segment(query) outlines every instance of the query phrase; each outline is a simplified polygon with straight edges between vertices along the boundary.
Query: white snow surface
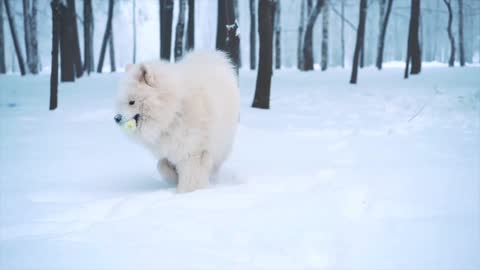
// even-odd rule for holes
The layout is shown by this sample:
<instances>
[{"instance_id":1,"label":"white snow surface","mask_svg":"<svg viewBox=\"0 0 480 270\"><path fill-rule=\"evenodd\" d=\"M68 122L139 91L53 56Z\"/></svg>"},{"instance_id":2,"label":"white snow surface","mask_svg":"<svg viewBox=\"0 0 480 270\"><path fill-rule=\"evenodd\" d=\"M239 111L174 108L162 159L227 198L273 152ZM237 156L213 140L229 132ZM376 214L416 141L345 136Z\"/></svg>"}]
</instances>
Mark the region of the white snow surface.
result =
<instances>
[{"instance_id":1,"label":"white snow surface","mask_svg":"<svg viewBox=\"0 0 480 270\"><path fill-rule=\"evenodd\" d=\"M480 269L480 249L480 67L457 68L427 67L420 74L404 81L402 69L392 67L379 72L371 68L360 70L358 86L348 84L349 71L340 69L302 73L292 70L274 71L270 110L251 109L256 73L242 70L240 76L242 111L234 152L208 189L180 195L157 174L155 160L145 149L129 140L113 122L113 106L120 74L93 75L60 85L59 110L48 112L49 79L47 75L22 77L14 75L0 76L0 269L306 269Z\"/></svg>"}]
</instances>

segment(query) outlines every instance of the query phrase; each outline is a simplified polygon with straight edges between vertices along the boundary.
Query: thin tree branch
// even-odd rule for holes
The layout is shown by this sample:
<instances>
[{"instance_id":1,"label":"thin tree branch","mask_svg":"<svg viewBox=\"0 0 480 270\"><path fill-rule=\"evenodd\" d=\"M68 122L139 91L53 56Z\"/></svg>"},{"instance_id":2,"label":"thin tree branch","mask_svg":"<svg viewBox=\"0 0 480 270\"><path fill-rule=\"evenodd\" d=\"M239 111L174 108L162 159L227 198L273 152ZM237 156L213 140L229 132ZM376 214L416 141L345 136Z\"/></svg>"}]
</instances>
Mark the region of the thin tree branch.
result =
<instances>
[{"instance_id":1,"label":"thin tree branch","mask_svg":"<svg viewBox=\"0 0 480 270\"><path fill-rule=\"evenodd\" d=\"M331 0L328 0L328 4L330 4L330 6L335 14L340 17L343 21L347 23L347 24L353 31L357 31L357 29L353 23L348 20L336 9L334 5L333 5Z\"/></svg>"}]
</instances>

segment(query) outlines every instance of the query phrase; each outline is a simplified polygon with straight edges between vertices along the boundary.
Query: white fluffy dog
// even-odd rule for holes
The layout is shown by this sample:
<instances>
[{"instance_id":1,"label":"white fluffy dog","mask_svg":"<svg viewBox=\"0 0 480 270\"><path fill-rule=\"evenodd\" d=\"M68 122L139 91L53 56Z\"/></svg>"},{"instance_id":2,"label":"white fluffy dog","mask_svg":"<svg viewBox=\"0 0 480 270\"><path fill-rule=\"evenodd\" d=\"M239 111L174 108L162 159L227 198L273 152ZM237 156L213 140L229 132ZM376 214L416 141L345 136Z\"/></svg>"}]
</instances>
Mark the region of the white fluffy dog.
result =
<instances>
[{"instance_id":1,"label":"white fluffy dog","mask_svg":"<svg viewBox=\"0 0 480 270\"><path fill-rule=\"evenodd\" d=\"M189 192L208 186L211 174L218 170L231 151L239 115L239 91L235 73L229 61L223 53L211 51L189 53L180 62L173 64L161 61L150 62L127 66L124 82L121 86L117 107L118 113L115 117L115 121L126 129L131 136L149 149L158 160L158 169L164 179L178 184L177 192Z\"/></svg>"}]
</instances>

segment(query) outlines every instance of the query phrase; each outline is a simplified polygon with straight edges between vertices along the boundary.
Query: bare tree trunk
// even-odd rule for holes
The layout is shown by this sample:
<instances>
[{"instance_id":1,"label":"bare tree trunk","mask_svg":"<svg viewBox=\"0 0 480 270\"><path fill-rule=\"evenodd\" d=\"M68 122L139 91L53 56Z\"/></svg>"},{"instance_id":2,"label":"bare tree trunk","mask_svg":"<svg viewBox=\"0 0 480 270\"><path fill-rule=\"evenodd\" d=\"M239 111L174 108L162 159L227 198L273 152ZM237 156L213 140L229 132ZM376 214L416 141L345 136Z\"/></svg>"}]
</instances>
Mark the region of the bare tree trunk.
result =
<instances>
[{"instance_id":1,"label":"bare tree trunk","mask_svg":"<svg viewBox=\"0 0 480 270\"><path fill-rule=\"evenodd\" d=\"M329 11L329 7L330 3L327 2L323 11L322 18L322 33L321 54L321 70L323 71L327 70L328 66L329 48L328 50L329 36L329 18L330 14Z\"/></svg>"},{"instance_id":2,"label":"bare tree trunk","mask_svg":"<svg viewBox=\"0 0 480 270\"><path fill-rule=\"evenodd\" d=\"M30 34L31 42L30 40L31 51L30 55L31 59L30 68L30 72L33 74L38 74L40 70L41 66L38 48L37 14L38 12L38 0L32 0L30 19Z\"/></svg>"},{"instance_id":3,"label":"bare tree trunk","mask_svg":"<svg viewBox=\"0 0 480 270\"><path fill-rule=\"evenodd\" d=\"M419 32L420 37L419 38L419 42L420 52L424 52L424 19L425 21L424 16L419 16L419 28L420 34ZM421 3L420 5L420 11L422 8Z\"/></svg>"},{"instance_id":4,"label":"bare tree trunk","mask_svg":"<svg viewBox=\"0 0 480 270\"><path fill-rule=\"evenodd\" d=\"M71 44L73 52L73 59L75 67L75 73L77 78L82 76L83 74L83 68L81 55L80 51L79 38L77 23L77 16L75 4L75 0L67 0L68 5L68 9L70 21L72 32L72 44Z\"/></svg>"},{"instance_id":5,"label":"bare tree trunk","mask_svg":"<svg viewBox=\"0 0 480 270\"><path fill-rule=\"evenodd\" d=\"M60 15L60 39L61 71L61 82L71 82L75 81L75 72L73 40L73 30L71 22L72 18L69 17L72 15L65 3L66 2L60 1L59 5Z\"/></svg>"},{"instance_id":6,"label":"bare tree trunk","mask_svg":"<svg viewBox=\"0 0 480 270\"><path fill-rule=\"evenodd\" d=\"M360 53L360 59L359 66L360 68L364 68L365 58L365 40L365 33L363 39L363 40ZM367 4L367 8L365 9L365 13L369 12L368 11L368 1ZM367 21L366 22L367 24ZM365 27L366 29L366 26Z\"/></svg>"},{"instance_id":7,"label":"bare tree trunk","mask_svg":"<svg viewBox=\"0 0 480 270\"><path fill-rule=\"evenodd\" d=\"M225 51L226 31L225 24L226 26L225 19L226 2L233 0L218 0L217 15L217 21L216 42L216 49L219 50Z\"/></svg>"},{"instance_id":8,"label":"bare tree trunk","mask_svg":"<svg viewBox=\"0 0 480 270\"><path fill-rule=\"evenodd\" d=\"M383 23L386 16L385 17L386 12L386 8L387 0L378 0L379 12L379 26L378 24L379 33L377 43L377 62L378 60L378 51L380 46L380 42L382 31Z\"/></svg>"},{"instance_id":9,"label":"bare tree trunk","mask_svg":"<svg viewBox=\"0 0 480 270\"><path fill-rule=\"evenodd\" d=\"M360 60L359 64L360 68L363 68L364 67L364 63L365 49L365 40L362 45L361 51L360 54Z\"/></svg>"},{"instance_id":10,"label":"bare tree trunk","mask_svg":"<svg viewBox=\"0 0 480 270\"><path fill-rule=\"evenodd\" d=\"M27 59L27 66L30 73L34 74L38 74L39 70L38 42L37 37L37 10L38 4L37 0L32 0L32 2L29 0L23 0L23 8L24 30L25 47Z\"/></svg>"},{"instance_id":11,"label":"bare tree trunk","mask_svg":"<svg viewBox=\"0 0 480 270\"><path fill-rule=\"evenodd\" d=\"M345 53L345 36L344 31L345 33L345 25L349 26L353 31L357 31L357 27L345 17L345 6L346 0L340 0L341 8L339 12L336 8L332 3L336 3L330 0L329 1L330 5L331 3L330 10L334 12L334 14L340 17L341 21L340 33L341 51L340 55L343 61L346 58L344 57ZM342 63L342 68L344 65L344 61Z\"/></svg>"},{"instance_id":12,"label":"bare tree trunk","mask_svg":"<svg viewBox=\"0 0 480 270\"><path fill-rule=\"evenodd\" d=\"M458 0L459 18L458 16L459 26L458 24L459 30L459 50L460 66L465 66L465 59L464 40L464 28L463 26L464 22L463 7L463 0Z\"/></svg>"},{"instance_id":13,"label":"bare tree trunk","mask_svg":"<svg viewBox=\"0 0 480 270\"><path fill-rule=\"evenodd\" d=\"M302 70L307 71L314 69L313 63L314 65L313 48L313 28L316 21L321 10L325 3L325 0L317 0L315 6L312 10L309 16L307 21L303 44L303 65Z\"/></svg>"},{"instance_id":14,"label":"bare tree trunk","mask_svg":"<svg viewBox=\"0 0 480 270\"><path fill-rule=\"evenodd\" d=\"M31 43L30 45L31 38L31 34L30 29L31 31L30 25L31 27L30 20L31 20L30 13L30 1L28 0L23 0L23 16L24 36L25 48L26 54L27 72L30 72L31 60L31 55L30 57L31 51Z\"/></svg>"},{"instance_id":15,"label":"bare tree trunk","mask_svg":"<svg viewBox=\"0 0 480 270\"><path fill-rule=\"evenodd\" d=\"M188 15L187 32L186 51L190 51L194 49L195 39L195 0L188 0Z\"/></svg>"},{"instance_id":16,"label":"bare tree trunk","mask_svg":"<svg viewBox=\"0 0 480 270\"><path fill-rule=\"evenodd\" d=\"M230 58L235 68L237 75L239 70L240 64L240 38L238 32L239 25L235 15L235 2L232 0L226 0L224 6L224 23L225 23L224 27L226 31L226 38L224 42L225 50Z\"/></svg>"},{"instance_id":17,"label":"bare tree trunk","mask_svg":"<svg viewBox=\"0 0 480 270\"><path fill-rule=\"evenodd\" d=\"M362 48L364 43L365 28L367 8L367 0L361 0L360 3L359 18L359 22L357 30L357 35L355 48L353 60L352 71L350 82L352 84L356 84L357 82L358 69L361 51Z\"/></svg>"},{"instance_id":18,"label":"bare tree trunk","mask_svg":"<svg viewBox=\"0 0 480 270\"><path fill-rule=\"evenodd\" d=\"M280 0L276 0L275 3L275 9L274 24L275 34L274 32L275 38L275 68L280 70L281 66L281 16L281 5Z\"/></svg>"},{"instance_id":19,"label":"bare tree trunk","mask_svg":"<svg viewBox=\"0 0 480 270\"><path fill-rule=\"evenodd\" d=\"M112 24L109 41L109 48L110 64L111 72L116 72L115 50L114 41L114 35L113 26Z\"/></svg>"},{"instance_id":20,"label":"bare tree trunk","mask_svg":"<svg viewBox=\"0 0 480 270\"><path fill-rule=\"evenodd\" d=\"M4 25L3 20L4 22L3 11L3 1L0 0L0 74L5 74L6 72L6 68L5 49L5 45L4 36L5 38L4 31Z\"/></svg>"},{"instance_id":21,"label":"bare tree trunk","mask_svg":"<svg viewBox=\"0 0 480 270\"><path fill-rule=\"evenodd\" d=\"M132 3L132 18L133 36L133 50L132 63L135 64L136 62L136 54L137 40L136 21L136 0L133 0Z\"/></svg>"},{"instance_id":22,"label":"bare tree trunk","mask_svg":"<svg viewBox=\"0 0 480 270\"><path fill-rule=\"evenodd\" d=\"M52 14L52 53L51 64L50 87L50 98L49 109L54 111L57 107L58 99L58 58L59 50L60 28L60 17L61 17L60 13L59 0L52 0L51 4Z\"/></svg>"},{"instance_id":23,"label":"bare tree trunk","mask_svg":"<svg viewBox=\"0 0 480 270\"><path fill-rule=\"evenodd\" d=\"M179 12L178 19L176 27L175 46L174 53L175 61L177 61L181 59L183 55L183 47L184 49L183 42L184 38L185 22L185 14L186 0L179 0Z\"/></svg>"},{"instance_id":24,"label":"bare tree trunk","mask_svg":"<svg viewBox=\"0 0 480 270\"><path fill-rule=\"evenodd\" d=\"M380 31L378 39L377 48L377 50L376 67L380 70L382 69L384 48L386 32L391 11L393 2L393 0L388 0L388 5L385 11L385 8L386 0L380 0L380 23L379 27Z\"/></svg>"},{"instance_id":25,"label":"bare tree trunk","mask_svg":"<svg viewBox=\"0 0 480 270\"><path fill-rule=\"evenodd\" d=\"M407 49L407 56L405 72L404 78L408 78L408 74L409 64L411 60L411 65L410 74L416 74L420 73L421 69L421 51L419 41L419 33L420 11L420 0L412 0L411 9L411 14L410 19L408 40Z\"/></svg>"},{"instance_id":26,"label":"bare tree trunk","mask_svg":"<svg viewBox=\"0 0 480 270\"><path fill-rule=\"evenodd\" d=\"M16 68L18 64L16 64L16 60L17 58L15 53L12 53L10 54L11 58L10 56L11 68L12 72L14 73L16 72Z\"/></svg>"},{"instance_id":27,"label":"bare tree trunk","mask_svg":"<svg viewBox=\"0 0 480 270\"><path fill-rule=\"evenodd\" d=\"M13 42L14 42L14 46L17 57L18 64L20 69L20 72L22 76L26 74L24 59L22 53L19 42L16 30L14 15L10 8L10 5L9 0L4 0L4 2L5 8L9 23L11 33Z\"/></svg>"},{"instance_id":28,"label":"bare tree trunk","mask_svg":"<svg viewBox=\"0 0 480 270\"><path fill-rule=\"evenodd\" d=\"M439 12L438 12L440 9L439 5L440 1L435 1L436 3L436 7L434 8L438 11L436 12L435 12L433 24L434 26L433 31L432 50L432 59L433 61L438 60L437 54L438 48L438 41L437 28L439 24Z\"/></svg>"},{"instance_id":29,"label":"bare tree trunk","mask_svg":"<svg viewBox=\"0 0 480 270\"><path fill-rule=\"evenodd\" d=\"M258 28L260 46L259 61L259 65L257 77L255 94L252 106L253 108L269 109L270 105L270 93L272 70L273 50L272 46L273 40L273 31L274 9L274 2L270 0L259 0L258 10L259 12L258 20L259 30Z\"/></svg>"},{"instance_id":30,"label":"bare tree trunk","mask_svg":"<svg viewBox=\"0 0 480 270\"><path fill-rule=\"evenodd\" d=\"M300 0L301 1L300 16L300 20L298 30L297 51L297 67L298 69L302 69L304 65L303 64L303 45L305 17L305 0Z\"/></svg>"},{"instance_id":31,"label":"bare tree trunk","mask_svg":"<svg viewBox=\"0 0 480 270\"><path fill-rule=\"evenodd\" d=\"M171 55L172 32L173 16L173 12L174 4L173 0L160 0L160 45L161 43L160 50L160 58L165 60L170 61Z\"/></svg>"},{"instance_id":32,"label":"bare tree trunk","mask_svg":"<svg viewBox=\"0 0 480 270\"><path fill-rule=\"evenodd\" d=\"M448 25L447 30L450 43L451 50L450 51L449 66L452 67L454 66L455 58L455 44L454 37L452 32L452 28L453 14L451 4L451 0L443 0L448 10Z\"/></svg>"},{"instance_id":33,"label":"bare tree trunk","mask_svg":"<svg viewBox=\"0 0 480 270\"><path fill-rule=\"evenodd\" d=\"M426 11L421 18L422 26L421 24L422 32L422 37L421 42L422 46L423 58L425 61L430 62L434 60L432 60L433 34L431 28L431 19L430 17L432 13L431 8L429 1L425 2L423 2L424 6L425 7L421 7Z\"/></svg>"},{"instance_id":34,"label":"bare tree trunk","mask_svg":"<svg viewBox=\"0 0 480 270\"><path fill-rule=\"evenodd\" d=\"M84 70L89 74L94 71L94 47L93 42L94 24L92 6L92 0L84 0L84 5L83 9L84 17Z\"/></svg>"},{"instance_id":35,"label":"bare tree trunk","mask_svg":"<svg viewBox=\"0 0 480 270\"><path fill-rule=\"evenodd\" d=\"M477 37L474 33L475 29L476 29L474 20L476 19L473 15L472 17L472 12L468 10L464 11L465 15L465 19L464 24L466 24L466 28L464 27L466 29L465 33L467 38L465 50L465 59L466 63L472 64L473 62L473 56L475 52L474 50L474 46L476 42Z\"/></svg>"},{"instance_id":36,"label":"bare tree trunk","mask_svg":"<svg viewBox=\"0 0 480 270\"><path fill-rule=\"evenodd\" d=\"M236 6L237 2L234 0L218 0L217 23L216 49L227 52L238 74L238 70L240 66L240 47L239 45L240 41L239 36L237 30L239 26L235 13Z\"/></svg>"},{"instance_id":37,"label":"bare tree trunk","mask_svg":"<svg viewBox=\"0 0 480 270\"><path fill-rule=\"evenodd\" d=\"M345 66L345 19L344 21L345 15L345 0L341 0L341 65L343 69Z\"/></svg>"},{"instance_id":38,"label":"bare tree trunk","mask_svg":"<svg viewBox=\"0 0 480 270\"><path fill-rule=\"evenodd\" d=\"M234 21L234 25L235 24L237 28L235 31L235 35L238 35L238 43L240 39L239 20L240 22L239 15L239 8L238 1L240 0L233 0ZM239 70L242 66L241 47L239 43L238 48L238 68ZM237 69L237 73L238 75L238 71Z\"/></svg>"},{"instance_id":39,"label":"bare tree trunk","mask_svg":"<svg viewBox=\"0 0 480 270\"><path fill-rule=\"evenodd\" d=\"M250 18L250 69L253 70L256 68L256 14L255 5L256 0L249 0Z\"/></svg>"},{"instance_id":40,"label":"bare tree trunk","mask_svg":"<svg viewBox=\"0 0 480 270\"><path fill-rule=\"evenodd\" d=\"M102 72L105 54L107 46L108 41L109 42L112 26L113 12L114 4L114 0L109 0L108 10L108 14L106 27L103 38L100 54L99 62L97 68L97 72L100 73Z\"/></svg>"},{"instance_id":41,"label":"bare tree trunk","mask_svg":"<svg viewBox=\"0 0 480 270\"><path fill-rule=\"evenodd\" d=\"M364 34L363 41L360 52L360 58L359 67L363 69L365 65L365 52L366 44L365 39L366 41L366 35L368 38L368 34ZM367 13L366 17L368 14L368 0L367 1L367 7L365 11ZM368 25L368 22L366 19L366 24L365 29Z\"/></svg>"}]
</instances>

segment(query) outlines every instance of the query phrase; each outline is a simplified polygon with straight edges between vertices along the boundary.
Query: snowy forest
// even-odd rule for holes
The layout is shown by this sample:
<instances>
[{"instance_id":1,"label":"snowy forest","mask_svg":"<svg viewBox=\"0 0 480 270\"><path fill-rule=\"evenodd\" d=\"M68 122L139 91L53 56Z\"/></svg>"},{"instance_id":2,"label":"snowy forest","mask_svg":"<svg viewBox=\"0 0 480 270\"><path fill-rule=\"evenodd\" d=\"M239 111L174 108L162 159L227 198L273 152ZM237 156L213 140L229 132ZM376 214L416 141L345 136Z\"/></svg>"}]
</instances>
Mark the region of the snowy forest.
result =
<instances>
[{"instance_id":1,"label":"snowy forest","mask_svg":"<svg viewBox=\"0 0 480 270\"><path fill-rule=\"evenodd\" d=\"M318 1L314 0L298 1L285 0L269 1L267 6L260 7L255 0L216 1L212 0L191 1L138 1L134 0L92 1L73 1L26 0L22 1L3 1L0 11L0 73L36 74L51 71L53 44L51 35L57 31L61 56L61 81L73 81L86 73L122 70L125 64L160 58L176 62L184 53L195 48L211 48L228 51L238 68L257 69L260 26L258 18L269 16L273 19L268 31L272 37L272 65L274 69L295 68L304 71L339 67L353 69L351 82L356 81L357 67L374 66L381 70L384 62L405 62L407 58L412 60L411 74L419 73L421 62L433 62L444 63L450 66L478 63L480 59L480 2L472 0L427 0L421 1L399 0L374 0L366 1L330 0ZM236 45L226 45L227 35L234 35Z\"/></svg>"},{"instance_id":2,"label":"snowy forest","mask_svg":"<svg viewBox=\"0 0 480 270\"><path fill-rule=\"evenodd\" d=\"M0 0L0 269L413 269L480 269L480 45L480 0ZM173 141L174 151L201 146L200 142L174 140L200 134L203 115L218 115L218 126L232 111L233 134L220 128L203 138L211 139L208 150L230 147L221 166L211 165L211 174L184 173L188 158L207 168L209 151L187 153L173 161L162 157L150 146L131 139L152 116L124 113L144 105L147 99L119 91L150 86L151 65L162 63L173 70L195 53L207 51L221 57L228 73L221 73L220 62L196 64L197 71L152 81L157 90L176 80L199 89L200 82L208 81L209 88L226 90L204 95L173 87L182 98L179 108L194 108L193 128L180 132L173 129L190 121L182 112L160 114L174 117L167 128L155 130L156 145ZM203 187L180 192L181 176L207 179ZM238 103L219 98L232 88ZM156 103L159 112L168 112L173 102ZM232 87L222 87L229 76Z\"/></svg>"}]
</instances>

